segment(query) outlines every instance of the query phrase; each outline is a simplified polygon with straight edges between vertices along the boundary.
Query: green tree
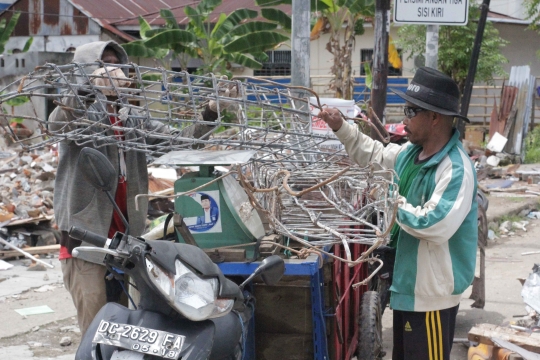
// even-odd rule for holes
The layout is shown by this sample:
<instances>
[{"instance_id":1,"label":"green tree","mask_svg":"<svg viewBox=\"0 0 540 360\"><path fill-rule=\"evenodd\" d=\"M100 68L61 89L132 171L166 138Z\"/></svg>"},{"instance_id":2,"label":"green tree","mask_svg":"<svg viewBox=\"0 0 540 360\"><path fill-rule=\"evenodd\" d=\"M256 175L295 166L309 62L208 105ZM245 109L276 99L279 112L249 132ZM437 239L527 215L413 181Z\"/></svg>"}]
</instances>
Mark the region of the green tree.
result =
<instances>
[{"instance_id":1,"label":"green tree","mask_svg":"<svg viewBox=\"0 0 540 360\"><path fill-rule=\"evenodd\" d=\"M524 4L526 11L526 19L531 21L531 22L528 28L536 31L540 32L540 0L524 0ZM536 53L537 56L540 60L540 48Z\"/></svg>"},{"instance_id":2,"label":"green tree","mask_svg":"<svg viewBox=\"0 0 540 360\"><path fill-rule=\"evenodd\" d=\"M364 19L367 17L373 17L375 9L375 0L311 0L311 10L316 12L318 17L314 23L312 30L312 39L318 37L320 32L325 31L330 32L330 37L329 41L326 45L326 49L333 55L333 62L330 71L333 77L329 85L330 89L335 92L335 97L339 98L352 99L353 95L354 85L352 70L352 54L355 48L355 36L364 34ZM292 0L255 0L259 6L274 6L277 4L292 4Z\"/></svg>"},{"instance_id":3,"label":"green tree","mask_svg":"<svg viewBox=\"0 0 540 360\"><path fill-rule=\"evenodd\" d=\"M540 0L525 0L524 3L525 8L526 12L526 18L527 20L531 20L531 23L529 27L534 30L540 30Z\"/></svg>"},{"instance_id":4,"label":"green tree","mask_svg":"<svg viewBox=\"0 0 540 360\"><path fill-rule=\"evenodd\" d=\"M217 22L213 25L209 20L209 16L222 1L218 0L203 0L194 8L187 5L184 10L189 19L186 29L180 29L172 13L168 10L162 10L160 14L166 19L167 27L163 29L151 29L144 19L140 18L142 39L123 45L129 56L158 57L170 52L179 59L183 69L187 68L187 61L190 57L202 59L204 66L198 69L198 73L228 74L232 62L251 68L257 69L262 67L262 63L267 57L265 52L290 39L283 32L277 29L279 25L284 25L278 12L274 12L274 23L253 20L258 16L258 12L247 9L239 9L229 14L220 14Z\"/></svg>"},{"instance_id":5,"label":"green tree","mask_svg":"<svg viewBox=\"0 0 540 360\"><path fill-rule=\"evenodd\" d=\"M470 1L468 25L462 26L440 26L439 33L438 64L439 70L453 78L458 84L460 91L463 91L467 75L480 15L480 9L478 5ZM476 74L476 81L492 82L495 76L505 76L505 72L502 65L508 61L501 52L501 47L505 46L508 42L500 37L498 31L491 22L486 22ZM401 27L398 32L397 46L401 47L408 60L417 56L424 56L426 41L426 25L407 25Z\"/></svg>"},{"instance_id":6,"label":"green tree","mask_svg":"<svg viewBox=\"0 0 540 360\"><path fill-rule=\"evenodd\" d=\"M5 52L5 47L18 21L20 16L20 12L15 12L9 20L3 19L0 22L0 56ZM2 103L11 107L11 114L13 115L16 107L24 104L29 101L28 97L24 96L18 96L5 101ZM29 49L33 41L33 37L30 37L25 44L22 52L27 52ZM11 122L19 123L23 122L23 118L13 117L9 118ZM8 114L7 110L2 106L0 110L3 114Z\"/></svg>"},{"instance_id":7,"label":"green tree","mask_svg":"<svg viewBox=\"0 0 540 360\"><path fill-rule=\"evenodd\" d=\"M325 48L333 55L333 63L330 70L333 78L330 82L330 89L334 91L337 98L352 99L354 90L354 82L352 68L352 54L355 48L355 36L364 34L364 17L374 17L375 5L375 0L319 0L328 7L320 12L324 22L328 20L330 35L330 39Z\"/></svg>"}]
</instances>

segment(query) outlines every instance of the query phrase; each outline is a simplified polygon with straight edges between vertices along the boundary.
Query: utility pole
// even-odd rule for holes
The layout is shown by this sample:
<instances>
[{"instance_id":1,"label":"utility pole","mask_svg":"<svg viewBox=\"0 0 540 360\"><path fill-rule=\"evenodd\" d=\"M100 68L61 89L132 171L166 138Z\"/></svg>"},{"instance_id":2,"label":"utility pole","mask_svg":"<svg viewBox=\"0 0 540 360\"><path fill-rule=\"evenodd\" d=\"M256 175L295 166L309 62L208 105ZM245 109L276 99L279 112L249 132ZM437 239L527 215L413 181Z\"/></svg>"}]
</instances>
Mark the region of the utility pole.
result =
<instances>
[{"instance_id":1,"label":"utility pole","mask_svg":"<svg viewBox=\"0 0 540 360\"><path fill-rule=\"evenodd\" d=\"M389 22L390 0L376 0L374 32L375 34L375 44L374 48L372 73L373 81L371 95L371 106L375 114L382 122L385 108L386 107L387 89L388 67ZM370 134L371 138L383 141L379 137L376 131L372 128ZM384 133L383 125L374 121L380 132Z\"/></svg>"},{"instance_id":2,"label":"utility pole","mask_svg":"<svg viewBox=\"0 0 540 360\"><path fill-rule=\"evenodd\" d=\"M439 25L427 25L426 34L426 49L425 66L430 68L437 69L438 67L438 51L439 29Z\"/></svg>"},{"instance_id":3,"label":"utility pole","mask_svg":"<svg viewBox=\"0 0 540 360\"><path fill-rule=\"evenodd\" d=\"M291 41L292 45L291 74L291 85L296 86L310 87L310 8L311 6L310 1L302 0L292 0L292 34Z\"/></svg>"},{"instance_id":4,"label":"utility pole","mask_svg":"<svg viewBox=\"0 0 540 360\"><path fill-rule=\"evenodd\" d=\"M474 44L464 89L461 101L461 115L466 117L468 113L471 96L480 52L487 16L489 10L490 0L483 0L481 7L481 12ZM457 128L460 133L460 140L463 140L465 129L465 121L460 119L459 118Z\"/></svg>"}]
</instances>

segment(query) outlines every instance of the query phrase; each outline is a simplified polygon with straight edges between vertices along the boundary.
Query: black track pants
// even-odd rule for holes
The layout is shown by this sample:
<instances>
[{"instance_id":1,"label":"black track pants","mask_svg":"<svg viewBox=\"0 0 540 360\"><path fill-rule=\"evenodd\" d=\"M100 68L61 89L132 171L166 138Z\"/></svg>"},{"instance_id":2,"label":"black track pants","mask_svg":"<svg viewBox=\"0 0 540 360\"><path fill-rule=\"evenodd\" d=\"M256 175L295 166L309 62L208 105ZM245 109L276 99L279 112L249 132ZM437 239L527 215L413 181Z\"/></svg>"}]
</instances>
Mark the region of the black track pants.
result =
<instances>
[{"instance_id":1,"label":"black track pants","mask_svg":"<svg viewBox=\"0 0 540 360\"><path fill-rule=\"evenodd\" d=\"M436 311L422 312L413 312L393 310L393 345L392 360L450 360L450 353L453 342L456 318L459 306Z\"/></svg>"}]
</instances>

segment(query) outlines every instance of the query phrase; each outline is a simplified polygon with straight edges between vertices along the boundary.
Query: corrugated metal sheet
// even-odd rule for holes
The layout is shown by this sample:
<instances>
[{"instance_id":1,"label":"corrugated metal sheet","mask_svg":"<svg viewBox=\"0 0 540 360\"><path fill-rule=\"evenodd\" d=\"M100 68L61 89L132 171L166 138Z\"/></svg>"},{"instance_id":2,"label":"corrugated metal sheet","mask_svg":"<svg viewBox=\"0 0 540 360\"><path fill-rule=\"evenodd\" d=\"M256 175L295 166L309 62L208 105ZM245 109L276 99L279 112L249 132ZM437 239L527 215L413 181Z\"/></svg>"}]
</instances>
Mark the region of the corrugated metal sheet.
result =
<instances>
[{"instance_id":1,"label":"corrugated metal sheet","mask_svg":"<svg viewBox=\"0 0 540 360\"><path fill-rule=\"evenodd\" d=\"M183 8L186 6L196 7L200 1L188 0L104 0L99 1L93 0L71 0L69 1L84 12L111 25L118 26L138 26L138 16L142 16L150 23L157 26L164 25L164 21L159 17L159 10L165 8L170 9L181 24L187 22ZM217 21L219 14L224 13L228 14L238 9L244 8L256 10L260 8L255 5L255 0L224 0L222 4L210 15L210 20L213 22ZM278 8L291 15L291 5L281 5L276 8Z\"/></svg>"},{"instance_id":2,"label":"corrugated metal sheet","mask_svg":"<svg viewBox=\"0 0 540 360\"><path fill-rule=\"evenodd\" d=\"M534 91L535 77L531 75L530 67L528 65L524 66L512 66L508 84L517 89L517 95L513 105L511 114L507 120L512 122L507 124L508 132L505 128L505 135L509 139L504 150L509 153L521 155L522 159L524 155L524 139L527 135L531 114L532 102Z\"/></svg>"},{"instance_id":3,"label":"corrugated metal sheet","mask_svg":"<svg viewBox=\"0 0 540 360\"><path fill-rule=\"evenodd\" d=\"M15 36L39 36L94 35L100 34L101 30L98 24L92 21L66 0L19 0L9 7L6 12L0 14L0 18L10 18L14 11L20 11L21 15L13 34Z\"/></svg>"}]
</instances>

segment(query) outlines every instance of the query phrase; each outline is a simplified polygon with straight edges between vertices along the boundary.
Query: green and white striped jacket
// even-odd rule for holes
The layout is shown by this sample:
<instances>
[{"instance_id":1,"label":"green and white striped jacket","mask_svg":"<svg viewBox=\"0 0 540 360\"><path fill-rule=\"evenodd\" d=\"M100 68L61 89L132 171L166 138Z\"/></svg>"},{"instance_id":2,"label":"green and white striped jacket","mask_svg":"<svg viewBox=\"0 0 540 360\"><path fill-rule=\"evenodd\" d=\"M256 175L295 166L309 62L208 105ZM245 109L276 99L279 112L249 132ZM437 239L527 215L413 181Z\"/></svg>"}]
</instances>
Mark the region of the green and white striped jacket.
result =
<instances>
[{"instance_id":1,"label":"green and white striped jacket","mask_svg":"<svg viewBox=\"0 0 540 360\"><path fill-rule=\"evenodd\" d=\"M396 248L396 257L390 305L395 310L422 312L446 309L458 305L462 294L472 282L475 273L477 240L477 205L476 194L477 188L476 173L472 163L459 140L459 134L456 129L446 146L425 163L416 176L410 188L407 199L401 197L397 217L397 221L401 228ZM394 168L399 177L407 161L418 153L418 146L408 143L401 146L392 143L385 147L382 143L373 140L360 132L357 126L346 123L335 133L345 146L347 152L353 161L363 166L371 162L378 162L386 168Z\"/></svg>"}]
</instances>

